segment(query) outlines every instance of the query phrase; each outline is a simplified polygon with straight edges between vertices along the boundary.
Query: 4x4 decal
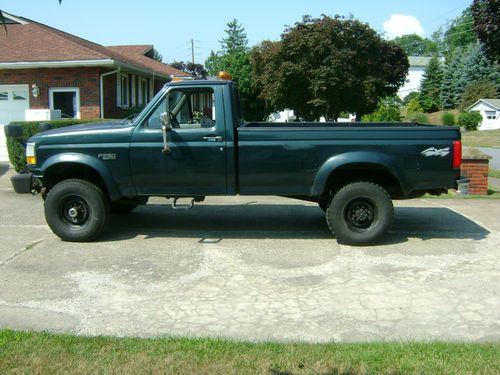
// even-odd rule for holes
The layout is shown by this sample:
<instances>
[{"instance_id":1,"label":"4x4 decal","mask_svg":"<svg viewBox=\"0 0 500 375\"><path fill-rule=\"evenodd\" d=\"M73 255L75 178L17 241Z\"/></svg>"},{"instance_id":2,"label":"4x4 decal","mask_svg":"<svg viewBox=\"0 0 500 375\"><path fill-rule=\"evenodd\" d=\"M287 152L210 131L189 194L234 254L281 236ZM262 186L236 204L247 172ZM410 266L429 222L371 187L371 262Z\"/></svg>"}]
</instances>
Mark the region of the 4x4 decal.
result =
<instances>
[{"instance_id":1,"label":"4x4 decal","mask_svg":"<svg viewBox=\"0 0 500 375\"><path fill-rule=\"evenodd\" d=\"M426 157L438 156L439 157L444 157L450 154L450 147L442 148L443 149L438 149L434 147L431 147L421 152L421 154L425 156Z\"/></svg>"}]
</instances>

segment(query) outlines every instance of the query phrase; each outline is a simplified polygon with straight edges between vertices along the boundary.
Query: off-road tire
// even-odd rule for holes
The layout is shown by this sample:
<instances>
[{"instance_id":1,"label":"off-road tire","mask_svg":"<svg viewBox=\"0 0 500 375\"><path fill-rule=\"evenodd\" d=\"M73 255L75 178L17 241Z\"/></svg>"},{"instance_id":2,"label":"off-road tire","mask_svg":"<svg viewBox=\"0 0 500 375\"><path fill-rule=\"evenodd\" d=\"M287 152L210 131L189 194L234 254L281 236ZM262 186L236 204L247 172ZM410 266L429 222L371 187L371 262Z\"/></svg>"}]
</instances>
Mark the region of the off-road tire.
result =
<instances>
[{"instance_id":1,"label":"off-road tire","mask_svg":"<svg viewBox=\"0 0 500 375\"><path fill-rule=\"evenodd\" d=\"M353 182L339 189L331 199L330 203L326 212L326 217L327 223L331 231L336 237L339 243L350 245L367 245L375 243L383 237L388 231L392 225L394 214L394 208L390 197L385 189L375 183L367 182Z\"/></svg>"},{"instance_id":2,"label":"off-road tire","mask_svg":"<svg viewBox=\"0 0 500 375\"><path fill-rule=\"evenodd\" d=\"M86 242L91 241L97 237L101 232L107 219L108 211L107 201L101 189L95 185L87 181L79 179L69 179L56 184L49 192L45 201L45 215L47 223L53 232L64 241L75 242Z\"/></svg>"}]
</instances>

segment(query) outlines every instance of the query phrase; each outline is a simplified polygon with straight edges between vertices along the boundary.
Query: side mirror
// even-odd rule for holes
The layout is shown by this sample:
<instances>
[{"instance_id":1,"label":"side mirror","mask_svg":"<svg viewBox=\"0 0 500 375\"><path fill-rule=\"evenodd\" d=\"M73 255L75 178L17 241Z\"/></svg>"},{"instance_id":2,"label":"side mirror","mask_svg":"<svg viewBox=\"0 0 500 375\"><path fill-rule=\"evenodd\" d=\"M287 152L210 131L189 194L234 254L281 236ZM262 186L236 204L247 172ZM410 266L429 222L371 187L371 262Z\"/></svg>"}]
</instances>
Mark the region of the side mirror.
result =
<instances>
[{"instance_id":1,"label":"side mirror","mask_svg":"<svg viewBox=\"0 0 500 375\"><path fill-rule=\"evenodd\" d=\"M162 125L163 141L163 148L162 152L164 153L168 153L172 150L168 147L168 132L172 130L172 128L168 112L165 112L160 115L160 120Z\"/></svg>"},{"instance_id":2,"label":"side mirror","mask_svg":"<svg viewBox=\"0 0 500 375\"><path fill-rule=\"evenodd\" d=\"M168 112L163 112L160 116L160 120L164 130L172 130L172 126L170 120L170 118Z\"/></svg>"}]
</instances>

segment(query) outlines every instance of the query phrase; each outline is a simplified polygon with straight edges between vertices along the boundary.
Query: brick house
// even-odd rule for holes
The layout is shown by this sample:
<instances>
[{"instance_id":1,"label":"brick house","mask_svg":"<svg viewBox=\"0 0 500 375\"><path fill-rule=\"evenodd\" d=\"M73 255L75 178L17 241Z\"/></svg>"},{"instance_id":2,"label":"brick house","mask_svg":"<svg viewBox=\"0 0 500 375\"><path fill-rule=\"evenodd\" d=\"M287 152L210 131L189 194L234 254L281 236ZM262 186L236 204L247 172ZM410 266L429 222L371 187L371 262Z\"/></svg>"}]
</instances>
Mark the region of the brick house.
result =
<instances>
[{"instance_id":1,"label":"brick house","mask_svg":"<svg viewBox=\"0 0 500 375\"><path fill-rule=\"evenodd\" d=\"M25 119L25 109L44 109L61 110L63 117L82 118L121 118L130 107L143 107L163 85L175 77L189 77L187 74L165 64L156 61L152 58L154 50L153 45L139 45L106 47L25 18L4 13L8 32L0 31L0 124L6 124L12 121Z\"/></svg>"}]
</instances>

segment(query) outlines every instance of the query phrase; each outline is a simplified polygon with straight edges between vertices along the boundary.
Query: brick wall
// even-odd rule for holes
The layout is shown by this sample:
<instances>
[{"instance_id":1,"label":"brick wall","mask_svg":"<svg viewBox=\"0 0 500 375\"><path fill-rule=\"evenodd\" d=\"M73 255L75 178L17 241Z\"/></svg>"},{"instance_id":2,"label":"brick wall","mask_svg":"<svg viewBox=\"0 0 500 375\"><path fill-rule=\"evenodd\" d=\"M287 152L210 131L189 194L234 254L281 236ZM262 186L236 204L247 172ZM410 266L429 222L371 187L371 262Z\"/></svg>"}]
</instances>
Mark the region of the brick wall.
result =
<instances>
[{"instance_id":1,"label":"brick wall","mask_svg":"<svg viewBox=\"0 0 500 375\"><path fill-rule=\"evenodd\" d=\"M76 87L80 89L80 111L82 119L89 118L96 118L100 117L100 103L99 80L100 68L55 68L25 69L0 70L0 84L27 84L31 87L32 84L36 84L40 90L39 96L35 98L30 94L30 109L49 109L49 88Z\"/></svg>"},{"instance_id":2,"label":"brick wall","mask_svg":"<svg viewBox=\"0 0 500 375\"><path fill-rule=\"evenodd\" d=\"M488 176L489 160L484 158L479 159L477 158L462 158L461 175L467 177L470 181L469 190L469 194L474 195L487 195L488 191Z\"/></svg>"}]
</instances>

